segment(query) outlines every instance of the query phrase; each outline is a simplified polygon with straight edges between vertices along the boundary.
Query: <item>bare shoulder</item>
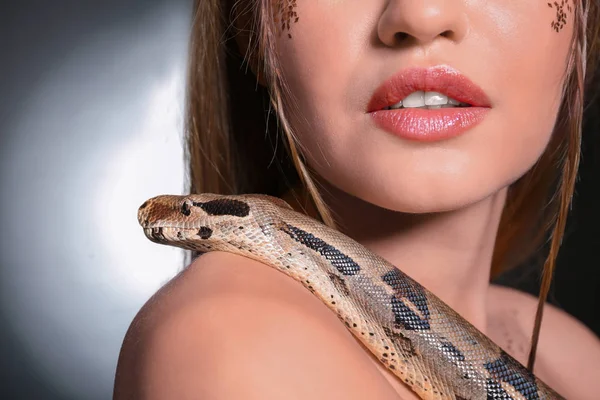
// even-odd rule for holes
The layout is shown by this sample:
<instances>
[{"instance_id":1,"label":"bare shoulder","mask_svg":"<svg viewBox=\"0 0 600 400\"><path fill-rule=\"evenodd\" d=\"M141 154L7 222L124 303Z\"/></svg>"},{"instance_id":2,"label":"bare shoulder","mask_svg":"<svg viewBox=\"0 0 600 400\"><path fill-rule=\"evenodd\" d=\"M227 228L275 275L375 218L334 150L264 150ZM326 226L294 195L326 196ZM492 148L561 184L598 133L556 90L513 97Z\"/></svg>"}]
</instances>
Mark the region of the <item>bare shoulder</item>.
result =
<instances>
[{"instance_id":1,"label":"bare shoulder","mask_svg":"<svg viewBox=\"0 0 600 400\"><path fill-rule=\"evenodd\" d=\"M158 399L171 398L200 399L282 399L343 398L348 400L369 398L398 399L397 394L335 315L314 296L291 278L261 263L231 254L215 252L204 255L160 290L144 306L135 318L123 342L115 382L115 399Z\"/></svg>"},{"instance_id":2,"label":"bare shoulder","mask_svg":"<svg viewBox=\"0 0 600 400\"><path fill-rule=\"evenodd\" d=\"M588 399L596 399L600 388L600 340L594 333L581 322L564 311L547 303L544 308L543 320L541 329L535 370L536 374L567 398ZM537 297L514 289L504 287L494 286L493 295L496 303L513 315L519 331L529 339L533 328L537 304Z\"/></svg>"}]
</instances>

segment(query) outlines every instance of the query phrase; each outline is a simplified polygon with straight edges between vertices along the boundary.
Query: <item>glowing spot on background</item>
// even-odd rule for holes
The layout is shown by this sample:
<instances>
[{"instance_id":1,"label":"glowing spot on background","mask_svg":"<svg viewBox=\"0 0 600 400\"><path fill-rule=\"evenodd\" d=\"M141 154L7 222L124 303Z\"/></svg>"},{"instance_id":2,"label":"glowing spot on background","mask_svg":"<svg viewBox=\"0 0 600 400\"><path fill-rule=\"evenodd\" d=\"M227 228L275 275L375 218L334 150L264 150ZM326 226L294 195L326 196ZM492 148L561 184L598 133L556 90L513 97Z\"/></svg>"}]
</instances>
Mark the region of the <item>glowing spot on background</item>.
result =
<instances>
[{"instance_id":1,"label":"glowing spot on background","mask_svg":"<svg viewBox=\"0 0 600 400\"><path fill-rule=\"evenodd\" d=\"M108 156L104 180L97 187L95 209L97 225L100 237L115 263L109 266L114 274L120 278L114 280L120 286L114 289L122 295L128 293L135 298L146 298L155 291L168 279L183 267L183 252L179 249L155 244L146 239L137 221L137 209L147 199L159 194L182 194L184 187L184 170L182 134L183 130L183 113L182 109L183 89L183 80L181 68L176 68L165 81L156 83L151 91L139 131L127 138L126 142L114 149L114 153Z\"/></svg>"}]
</instances>

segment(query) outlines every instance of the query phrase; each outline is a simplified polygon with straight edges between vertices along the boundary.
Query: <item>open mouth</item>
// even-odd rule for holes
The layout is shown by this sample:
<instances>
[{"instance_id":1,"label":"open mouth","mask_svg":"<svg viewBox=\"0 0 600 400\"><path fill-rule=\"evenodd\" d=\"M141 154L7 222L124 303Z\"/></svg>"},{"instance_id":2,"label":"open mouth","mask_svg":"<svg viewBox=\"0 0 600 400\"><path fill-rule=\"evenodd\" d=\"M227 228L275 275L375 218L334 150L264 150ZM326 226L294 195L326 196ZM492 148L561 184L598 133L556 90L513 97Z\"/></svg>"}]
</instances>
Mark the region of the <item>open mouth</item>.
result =
<instances>
[{"instance_id":1,"label":"open mouth","mask_svg":"<svg viewBox=\"0 0 600 400\"><path fill-rule=\"evenodd\" d=\"M426 92L424 91L415 91L399 102L388 106L381 110L389 110L413 108L420 109L458 108L471 107L472 105L468 103L459 101L442 93L431 91Z\"/></svg>"},{"instance_id":2,"label":"open mouth","mask_svg":"<svg viewBox=\"0 0 600 400\"><path fill-rule=\"evenodd\" d=\"M367 107L367 112L376 126L405 140L424 142L431 142L449 139L467 132L480 123L491 110L491 104L485 92L478 86L456 70L445 65L426 68L412 68L404 69L381 84L374 93Z\"/></svg>"}]
</instances>

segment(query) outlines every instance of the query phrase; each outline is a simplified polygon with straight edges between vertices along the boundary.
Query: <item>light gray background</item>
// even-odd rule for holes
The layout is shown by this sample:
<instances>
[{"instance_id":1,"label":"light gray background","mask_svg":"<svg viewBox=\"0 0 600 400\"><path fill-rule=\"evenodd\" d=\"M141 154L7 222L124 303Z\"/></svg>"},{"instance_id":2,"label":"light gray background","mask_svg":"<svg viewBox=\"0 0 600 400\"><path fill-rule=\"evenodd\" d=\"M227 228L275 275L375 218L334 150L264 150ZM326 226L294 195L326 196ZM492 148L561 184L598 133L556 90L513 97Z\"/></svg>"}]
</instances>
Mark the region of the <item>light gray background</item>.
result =
<instances>
[{"instance_id":1,"label":"light gray background","mask_svg":"<svg viewBox=\"0 0 600 400\"><path fill-rule=\"evenodd\" d=\"M179 0L102 1L26 1L3 7L1 39L3 53L0 70L1 105L0 110L0 230L0 399L110 399L119 348L128 325L143 303L183 266L183 254L178 250L153 244L144 237L136 221L137 207L147 198L162 193L182 193L184 182L183 157L181 147L184 71L192 2Z\"/></svg>"}]
</instances>

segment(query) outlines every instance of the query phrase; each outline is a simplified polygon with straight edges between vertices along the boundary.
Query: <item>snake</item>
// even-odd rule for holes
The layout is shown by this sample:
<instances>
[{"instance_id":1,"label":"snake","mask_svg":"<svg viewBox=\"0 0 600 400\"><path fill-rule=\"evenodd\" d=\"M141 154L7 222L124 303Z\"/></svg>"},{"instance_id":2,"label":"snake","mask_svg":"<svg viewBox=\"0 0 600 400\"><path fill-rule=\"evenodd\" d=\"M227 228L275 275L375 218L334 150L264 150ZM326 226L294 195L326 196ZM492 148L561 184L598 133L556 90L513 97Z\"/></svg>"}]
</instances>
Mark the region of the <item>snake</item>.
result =
<instances>
[{"instance_id":1,"label":"snake","mask_svg":"<svg viewBox=\"0 0 600 400\"><path fill-rule=\"evenodd\" d=\"M383 258L337 230L295 210L283 199L261 194L228 195L204 193L187 195L160 195L145 201L138 209L138 220L147 238L154 242L199 252L224 251L256 260L280 271L299 282L333 311L357 339L389 370L423 400L483 400L510 399L515 400L562 399L562 397L431 292Z\"/></svg>"}]
</instances>

